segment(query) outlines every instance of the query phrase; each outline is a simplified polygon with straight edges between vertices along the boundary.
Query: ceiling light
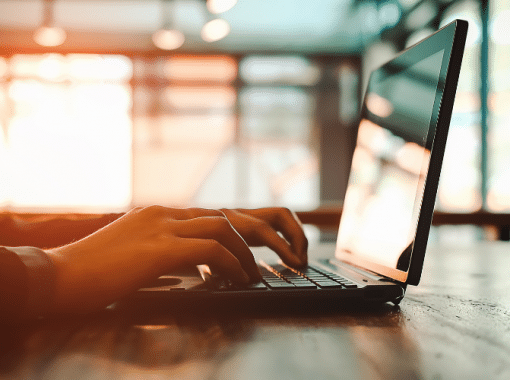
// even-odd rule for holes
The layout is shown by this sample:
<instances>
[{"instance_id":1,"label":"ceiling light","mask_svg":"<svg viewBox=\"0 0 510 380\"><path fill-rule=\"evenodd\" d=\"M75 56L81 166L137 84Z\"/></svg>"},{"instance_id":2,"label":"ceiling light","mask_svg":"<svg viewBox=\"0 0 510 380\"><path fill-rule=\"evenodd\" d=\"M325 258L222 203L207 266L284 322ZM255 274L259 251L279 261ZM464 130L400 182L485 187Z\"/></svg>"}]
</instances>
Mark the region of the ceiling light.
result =
<instances>
[{"instance_id":1,"label":"ceiling light","mask_svg":"<svg viewBox=\"0 0 510 380\"><path fill-rule=\"evenodd\" d=\"M231 9L237 2L237 0L207 0L207 7L210 12L214 14L217 14L225 12Z\"/></svg>"},{"instance_id":2,"label":"ceiling light","mask_svg":"<svg viewBox=\"0 0 510 380\"><path fill-rule=\"evenodd\" d=\"M63 44L66 38L66 32L62 28L56 27L42 26L36 30L33 37L36 43L40 45L49 47L56 46Z\"/></svg>"},{"instance_id":3,"label":"ceiling light","mask_svg":"<svg viewBox=\"0 0 510 380\"><path fill-rule=\"evenodd\" d=\"M208 42L212 42L220 40L227 36L230 32L230 26L226 20L220 19L215 19L210 21L204 25L201 31L201 36L204 41Z\"/></svg>"},{"instance_id":4,"label":"ceiling light","mask_svg":"<svg viewBox=\"0 0 510 380\"><path fill-rule=\"evenodd\" d=\"M182 46L185 40L185 37L183 33L177 30L164 29L160 29L152 35L152 39L155 46L161 49L166 50L173 50L178 48Z\"/></svg>"},{"instance_id":5,"label":"ceiling light","mask_svg":"<svg viewBox=\"0 0 510 380\"><path fill-rule=\"evenodd\" d=\"M45 0L43 3L43 11L41 27L38 28L34 33L33 38L36 43L42 46L50 47L62 45L66 39L66 32L62 28L54 26L53 19L53 0Z\"/></svg>"}]
</instances>

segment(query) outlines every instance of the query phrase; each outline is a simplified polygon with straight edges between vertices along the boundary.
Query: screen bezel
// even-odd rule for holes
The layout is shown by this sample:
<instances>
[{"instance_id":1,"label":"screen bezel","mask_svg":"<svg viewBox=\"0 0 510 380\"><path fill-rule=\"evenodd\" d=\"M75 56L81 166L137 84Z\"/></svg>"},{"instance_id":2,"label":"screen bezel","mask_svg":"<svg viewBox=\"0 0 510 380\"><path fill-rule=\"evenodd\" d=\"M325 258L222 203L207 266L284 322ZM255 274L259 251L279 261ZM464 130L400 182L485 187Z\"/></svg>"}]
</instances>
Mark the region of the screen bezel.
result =
<instances>
[{"instance_id":1,"label":"screen bezel","mask_svg":"<svg viewBox=\"0 0 510 380\"><path fill-rule=\"evenodd\" d=\"M413 246L410 255L410 263L407 271L403 271L374 262L362 256L357 256L336 248L335 258L372 271L400 282L415 285L419 283L421 275L428 237L433 214L438 183L457 85L464 49L468 24L465 20L455 20L430 36L405 50L374 72L387 69L391 66L402 66L409 67L438 52L444 51L439 78L445 78L442 93L439 85L436 92L427 139L426 148L430 150L430 158L429 167L426 177ZM365 113L366 96L362 106Z\"/></svg>"}]
</instances>

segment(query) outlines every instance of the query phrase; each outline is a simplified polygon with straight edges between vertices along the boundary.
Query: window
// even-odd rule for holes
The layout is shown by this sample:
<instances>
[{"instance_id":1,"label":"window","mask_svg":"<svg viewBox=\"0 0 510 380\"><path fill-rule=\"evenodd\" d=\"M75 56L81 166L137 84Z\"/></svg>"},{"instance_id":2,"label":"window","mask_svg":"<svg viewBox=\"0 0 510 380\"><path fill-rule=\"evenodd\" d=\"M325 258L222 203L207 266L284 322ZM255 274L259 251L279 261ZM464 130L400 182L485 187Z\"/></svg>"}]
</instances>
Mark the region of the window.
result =
<instances>
[{"instance_id":1,"label":"window","mask_svg":"<svg viewBox=\"0 0 510 380\"><path fill-rule=\"evenodd\" d=\"M318 157L313 145L313 139L315 108L315 100L309 88L318 82L320 75L320 69L306 58L295 56L247 56L240 63L241 78L245 84L242 89L239 96L240 131L239 142L240 147L238 175L244 177L239 183L238 198L254 206L273 205L284 205L303 209L317 207L319 202L318 179Z\"/></svg>"},{"instance_id":2,"label":"window","mask_svg":"<svg viewBox=\"0 0 510 380\"><path fill-rule=\"evenodd\" d=\"M336 127L353 122L357 104L359 73L341 58L313 59L295 55L285 56L253 55L235 57L226 55L175 55L167 57L134 57L82 54L27 55L0 58L0 176L0 202L3 207L31 211L74 211L97 212L125 209L134 205L160 204L169 206L246 207L281 205L299 209L312 209L320 205L320 154L328 155L324 161L336 163L337 158L318 150L320 123L324 122L337 131L334 138L344 140L345 131ZM316 116L316 107L322 100L329 111L321 121ZM335 144L331 148L345 159L349 156ZM334 81L322 81L325 73Z\"/></svg>"},{"instance_id":3,"label":"window","mask_svg":"<svg viewBox=\"0 0 510 380\"><path fill-rule=\"evenodd\" d=\"M206 207L218 207L283 205L310 208L318 206L318 166L317 155L312 147L313 137L314 99L309 89L319 80L320 70L303 57L287 57L247 56L239 60L229 56L204 56L200 55L135 60L134 94L133 204L148 204L155 203L184 206L191 204Z\"/></svg>"},{"instance_id":4,"label":"window","mask_svg":"<svg viewBox=\"0 0 510 380\"><path fill-rule=\"evenodd\" d=\"M490 75L488 105L490 116L490 128L488 132L488 139L489 149L487 206L490 211L501 212L510 212L510 153L510 40L508 30L510 23L510 1L496 0L491 3L490 13L489 38L489 71Z\"/></svg>"},{"instance_id":5,"label":"window","mask_svg":"<svg viewBox=\"0 0 510 380\"><path fill-rule=\"evenodd\" d=\"M477 1L463 1L450 7L443 17L442 25L458 18L466 19L470 23L466 45L450 127L438 192L436 208L443 211L458 212L471 212L482 208L481 156L480 133L481 124L480 81L480 20Z\"/></svg>"},{"instance_id":6,"label":"window","mask_svg":"<svg viewBox=\"0 0 510 380\"><path fill-rule=\"evenodd\" d=\"M507 169L510 165L510 112L507 107L510 99L510 72L508 68L510 63L510 42L508 38L507 26L510 21L510 3L505 0L494 0L488 3L490 12L487 22L489 35L487 67L483 67L482 34L483 23L480 3L475 1L461 1L452 5L443 17L443 24L459 17L465 19L470 23L465 53L445 156L443 173L438 194L438 208L447 211L471 212L483 208L492 212L508 212L510 208L510 173ZM486 105L481 98L482 79L486 79L489 91ZM486 110L486 119L482 120L482 110ZM482 124L488 125L486 129L482 128Z\"/></svg>"},{"instance_id":7,"label":"window","mask_svg":"<svg viewBox=\"0 0 510 380\"><path fill-rule=\"evenodd\" d=\"M160 204L175 206L186 206L197 203L198 194L218 164L235 141L236 131L236 123L235 112L237 93L233 83L237 76L237 63L231 56L175 56L168 58L135 59L134 93L135 105L134 111L133 158L133 196L132 201L134 205ZM221 194L228 194L229 183L221 179L212 186Z\"/></svg>"},{"instance_id":8,"label":"window","mask_svg":"<svg viewBox=\"0 0 510 380\"><path fill-rule=\"evenodd\" d=\"M2 106L0 110L0 171L2 179L0 183L0 203L4 206L20 209L105 209L125 208L129 204L131 196L131 90L129 83L132 73L131 61L125 57L119 56L46 54L48 55L16 55L0 60L0 97Z\"/></svg>"}]
</instances>

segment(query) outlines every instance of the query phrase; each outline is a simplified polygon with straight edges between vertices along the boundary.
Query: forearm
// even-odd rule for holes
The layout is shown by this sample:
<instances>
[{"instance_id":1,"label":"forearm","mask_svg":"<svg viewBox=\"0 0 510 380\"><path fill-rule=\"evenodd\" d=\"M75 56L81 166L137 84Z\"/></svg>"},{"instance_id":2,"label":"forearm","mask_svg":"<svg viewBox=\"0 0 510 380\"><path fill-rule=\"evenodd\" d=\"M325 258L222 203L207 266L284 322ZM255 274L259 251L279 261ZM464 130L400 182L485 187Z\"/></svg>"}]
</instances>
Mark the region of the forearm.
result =
<instances>
[{"instance_id":1,"label":"forearm","mask_svg":"<svg viewBox=\"0 0 510 380\"><path fill-rule=\"evenodd\" d=\"M122 214L104 214L98 215L76 214L30 214L0 213L0 245L7 246L30 246L42 248L51 248L71 243L80 239L94 232L119 218Z\"/></svg>"}]
</instances>

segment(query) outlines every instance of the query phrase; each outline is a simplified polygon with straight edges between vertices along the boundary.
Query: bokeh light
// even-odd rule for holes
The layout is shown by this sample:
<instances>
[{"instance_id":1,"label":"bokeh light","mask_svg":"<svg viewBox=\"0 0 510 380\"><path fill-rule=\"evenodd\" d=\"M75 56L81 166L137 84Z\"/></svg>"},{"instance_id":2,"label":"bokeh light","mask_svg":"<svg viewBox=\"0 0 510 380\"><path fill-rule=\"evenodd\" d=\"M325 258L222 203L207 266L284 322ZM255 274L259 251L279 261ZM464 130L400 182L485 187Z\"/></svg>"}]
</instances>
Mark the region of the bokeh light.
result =
<instances>
[{"instance_id":1,"label":"bokeh light","mask_svg":"<svg viewBox=\"0 0 510 380\"><path fill-rule=\"evenodd\" d=\"M237 0L208 0L207 3L207 7L210 12L214 14L217 14L225 12L231 9L237 2Z\"/></svg>"},{"instance_id":2,"label":"bokeh light","mask_svg":"<svg viewBox=\"0 0 510 380\"><path fill-rule=\"evenodd\" d=\"M33 37L36 43L40 45L49 47L58 46L64 43L66 39L66 32L62 28L56 27L41 27L36 30Z\"/></svg>"},{"instance_id":3,"label":"bokeh light","mask_svg":"<svg viewBox=\"0 0 510 380\"><path fill-rule=\"evenodd\" d=\"M217 19L207 22L202 29L201 34L202 39L207 42L212 42L220 40L227 36L230 32L230 26L226 20L220 19Z\"/></svg>"},{"instance_id":4,"label":"bokeh light","mask_svg":"<svg viewBox=\"0 0 510 380\"><path fill-rule=\"evenodd\" d=\"M161 29L154 33L152 37L155 46L163 50L173 50L178 48L182 46L185 40L185 37L183 33L177 30Z\"/></svg>"}]
</instances>

